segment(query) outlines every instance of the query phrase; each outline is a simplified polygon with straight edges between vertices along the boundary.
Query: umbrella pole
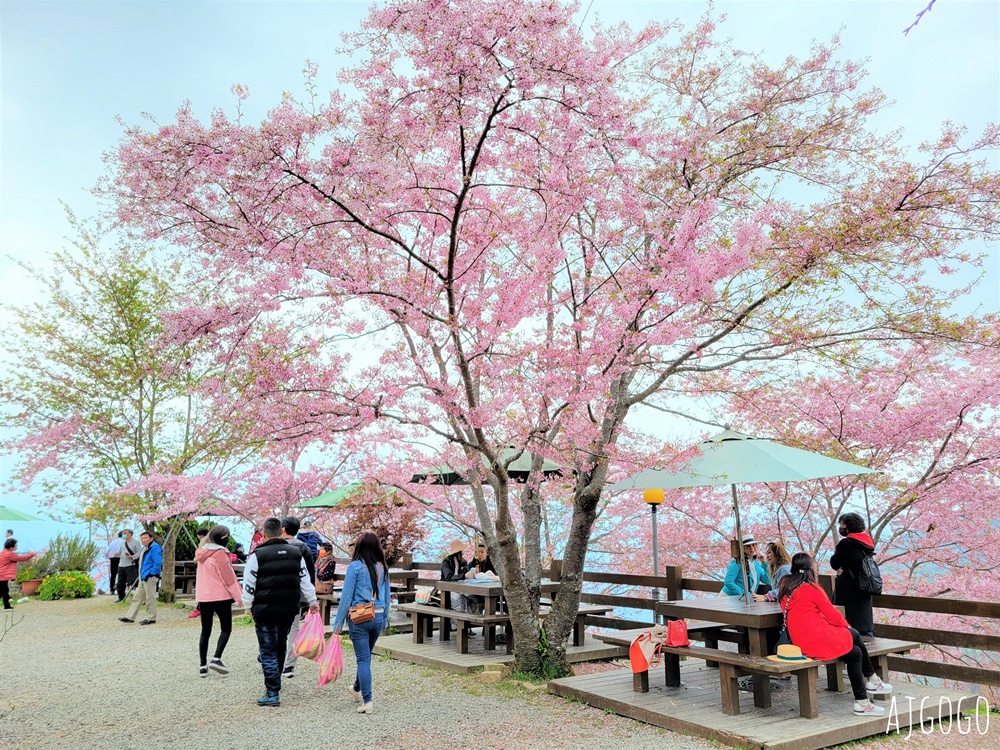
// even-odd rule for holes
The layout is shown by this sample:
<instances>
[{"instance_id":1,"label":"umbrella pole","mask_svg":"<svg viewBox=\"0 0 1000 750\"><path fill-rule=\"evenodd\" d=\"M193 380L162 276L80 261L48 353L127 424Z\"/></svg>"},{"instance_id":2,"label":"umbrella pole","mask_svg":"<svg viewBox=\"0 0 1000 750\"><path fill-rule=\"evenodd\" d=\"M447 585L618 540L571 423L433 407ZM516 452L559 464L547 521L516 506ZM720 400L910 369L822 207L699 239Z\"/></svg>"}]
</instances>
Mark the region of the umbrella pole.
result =
<instances>
[{"instance_id":1,"label":"umbrella pole","mask_svg":"<svg viewBox=\"0 0 1000 750\"><path fill-rule=\"evenodd\" d=\"M653 571L654 577L659 575L658 556L657 510L657 505L651 503L652 535ZM654 601L660 601L660 590L657 586L652 589L652 594ZM659 618L654 612L654 625L658 622Z\"/></svg>"},{"instance_id":2,"label":"umbrella pole","mask_svg":"<svg viewBox=\"0 0 1000 750\"><path fill-rule=\"evenodd\" d=\"M746 557L741 526L739 510L737 489L735 484L731 485L733 501L733 507L735 518L737 543L739 548L739 560L744 587L744 597L748 607L751 600L751 592L748 591L749 581L746 564Z\"/></svg>"}]
</instances>

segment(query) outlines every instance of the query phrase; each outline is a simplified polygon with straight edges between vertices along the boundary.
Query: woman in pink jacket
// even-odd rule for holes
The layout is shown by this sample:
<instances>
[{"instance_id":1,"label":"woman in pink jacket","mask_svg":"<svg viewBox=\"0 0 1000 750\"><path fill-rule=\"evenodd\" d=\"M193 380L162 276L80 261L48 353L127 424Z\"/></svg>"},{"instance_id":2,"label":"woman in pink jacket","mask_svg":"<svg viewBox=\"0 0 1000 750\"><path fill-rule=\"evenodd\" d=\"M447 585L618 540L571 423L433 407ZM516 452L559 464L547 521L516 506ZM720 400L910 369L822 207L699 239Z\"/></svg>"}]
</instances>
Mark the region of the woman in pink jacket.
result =
<instances>
[{"instance_id":1,"label":"woman in pink jacket","mask_svg":"<svg viewBox=\"0 0 1000 750\"><path fill-rule=\"evenodd\" d=\"M7 610L12 609L10 602L9 583L16 579L16 563L29 560L37 555L34 553L28 553L20 556L16 552L17 540L11 537L5 540L3 550L0 554L0 595L3 601L3 608Z\"/></svg>"},{"instance_id":2,"label":"woman in pink jacket","mask_svg":"<svg viewBox=\"0 0 1000 750\"><path fill-rule=\"evenodd\" d=\"M209 668L221 674L227 674L229 670L222 660L222 655L230 636L232 628L232 603L242 606L242 591L232 566L230 554L227 547L230 535L229 528L216 524L209 533L207 542L196 550L195 557L197 562L196 583L196 598L199 604L201 621L201 631L199 645L200 666L199 675L207 678ZM206 661L214 614L218 616L221 630L212 662Z\"/></svg>"}]
</instances>

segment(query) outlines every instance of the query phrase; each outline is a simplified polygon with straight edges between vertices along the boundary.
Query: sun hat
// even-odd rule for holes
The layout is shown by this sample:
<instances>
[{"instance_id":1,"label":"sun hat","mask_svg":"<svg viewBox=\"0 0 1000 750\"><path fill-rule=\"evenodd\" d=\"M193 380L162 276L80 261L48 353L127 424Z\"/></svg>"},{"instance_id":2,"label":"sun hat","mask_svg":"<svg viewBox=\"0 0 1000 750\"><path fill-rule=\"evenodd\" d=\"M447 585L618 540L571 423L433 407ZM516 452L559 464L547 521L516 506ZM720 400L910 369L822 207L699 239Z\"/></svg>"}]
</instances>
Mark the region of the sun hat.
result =
<instances>
[{"instance_id":1,"label":"sun hat","mask_svg":"<svg viewBox=\"0 0 1000 750\"><path fill-rule=\"evenodd\" d=\"M465 550L467 546L465 542L458 540L452 542L449 546L449 556Z\"/></svg>"},{"instance_id":2,"label":"sun hat","mask_svg":"<svg viewBox=\"0 0 1000 750\"><path fill-rule=\"evenodd\" d=\"M743 535L742 542L743 546L755 545L756 541L752 535Z\"/></svg>"},{"instance_id":3,"label":"sun hat","mask_svg":"<svg viewBox=\"0 0 1000 750\"><path fill-rule=\"evenodd\" d=\"M782 644L777 646L777 654L766 657L770 660L781 662L805 662L813 660L803 654L800 647L790 644Z\"/></svg>"}]
</instances>

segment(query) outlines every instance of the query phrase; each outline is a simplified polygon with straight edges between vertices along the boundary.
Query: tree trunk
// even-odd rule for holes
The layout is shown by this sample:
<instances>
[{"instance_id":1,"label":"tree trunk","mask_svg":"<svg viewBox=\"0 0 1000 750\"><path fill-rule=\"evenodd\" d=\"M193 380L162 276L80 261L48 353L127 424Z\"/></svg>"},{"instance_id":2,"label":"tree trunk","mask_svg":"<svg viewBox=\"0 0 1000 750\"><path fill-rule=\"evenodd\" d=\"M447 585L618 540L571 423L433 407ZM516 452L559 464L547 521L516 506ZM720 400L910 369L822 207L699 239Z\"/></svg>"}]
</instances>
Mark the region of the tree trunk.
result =
<instances>
[{"instance_id":1,"label":"tree trunk","mask_svg":"<svg viewBox=\"0 0 1000 750\"><path fill-rule=\"evenodd\" d=\"M159 598L164 603L174 603L176 596L175 571L176 545L178 524L167 527L166 535L159 535L161 539L160 543L162 548L163 564Z\"/></svg>"}]
</instances>

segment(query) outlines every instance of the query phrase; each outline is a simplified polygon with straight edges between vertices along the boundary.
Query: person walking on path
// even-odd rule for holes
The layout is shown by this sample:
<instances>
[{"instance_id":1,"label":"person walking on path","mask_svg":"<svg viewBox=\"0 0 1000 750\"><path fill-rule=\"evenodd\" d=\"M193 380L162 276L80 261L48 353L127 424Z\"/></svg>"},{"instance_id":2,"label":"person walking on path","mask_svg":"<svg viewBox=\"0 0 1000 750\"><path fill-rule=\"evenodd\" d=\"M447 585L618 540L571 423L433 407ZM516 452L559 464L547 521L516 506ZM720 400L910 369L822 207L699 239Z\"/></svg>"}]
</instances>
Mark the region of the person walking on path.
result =
<instances>
[{"instance_id":1,"label":"person walking on path","mask_svg":"<svg viewBox=\"0 0 1000 750\"><path fill-rule=\"evenodd\" d=\"M856 513L848 513L840 516L838 530L841 537L831 558L831 565L837 572L834 601L837 605L844 606L846 620L865 637L874 637L874 623L872 598L870 594L860 589L858 583L864 558L875 555L875 543L867 532L864 520Z\"/></svg>"},{"instance_id":2,"label":"person walking on path","mask_svg":"<svg viewBox=\"0 0 1000 750\"><path fill-rule=\"evenodd\" d=\"M261 664L264 678L265 694L256 702L261 706L280 706L281 673L284 662L288 633L293 619L298 615L300 599L307 600L310 612L318 612L318 604L305 562L298 547L281 538L282 523L276 518L267 518L262 527L263 540L251 553L244 569L243 602L254 621L259 650L258 660Z\"/></svg>"},{"instance_id":3,"label":"person walking on path","mask_svg":"<svg viewBox=\"0 0 1000 750\"><path fill-rule=\"evenodd\" d=\"M319 556L319 550L322 543L322 538L319 533L312 529L312 522L307 520L301 523L301 530L297 533L296 537L307 545L314 559Z\"/></svg>"},{"instance_id":4,"label":"person walking on path","mask_svg":"<svg viewBox=\"0 0 1000 750\"><path fill-rule=\"evenodd\" d=\"M349 691L356 700L363 704L357 708L358 713L374 714L371 666L371 655L378 638L389 620L390 606L390 587L388 569L380 541L373 532L363 532L355 543L352 561L346 569L344 585L333 628L334 637L338 635L345 621L349 623L349 635L353 645L357 664L356 678ZM350 607L374 601L375 618L366 622L356 623L349 618Z\"/></svg>"},{"instance_id":5,"label":"person walking on path","mask_svg":"<svg viewBox=\"0 0 1000 750\"><path fill-rule=\"evenodd\" d=\"M117 598L119 602L123 601L129 588L138 580L138 559L143 548L133 537L133 532L130 528L122 531L122 544L120 551L117 586Z\"/></svg>"},{"instance_id":6,"label":"person walking on path","mask_svg":"<svg viewBox=\"0 0 1000 750\"><path fill-rule=\"evenodd\" d=\"M197 561L197 550L202 548L208 542L209 528L205 527L200 527L195 531L196 545L197 543L195 558ZM192 611L188 616L191 619L198 618L201 614L196 590L196 596Z\"/></svg>"},{"instance_id":7,"label":"person walking on path","mask_svg":"<svg viewBox=\"0 0 1000 750\"><path fill-rule=\"evenodd\" d=\"M3 549L0 553L0 596L3 602L3 609L8 610L13 609L10 600L9 584L16 579L16 563L27 561L35 557L36 553L32 552L21 554L16 553L17 540L9 534L5 540Z\"/></svg>"},{"instance_id":8,"label":"person walking on path","mask_svg":"<svg viewBox=\"0 0 1000 750\"><path fill-rule=\"evenodd\" d=\"M140 541L143 545L138 561L140 583L138 587L132 604L127 615L119 619L123 622L128 623L134 622L140 608L145 604L146 610L146 618L140 622L141 626L155 624L157 613L157 594L162 572L162 548L153 540L152 536L147 530L140 534Z\"/></svg>"},{"instance_id":9,"label":"person walking on path","mask_svg":"<svg viewBox=\"0 0 1000 750\"><path fill-rule=\"evenodd\" d=\"M874 705L868 698L868 694L881 695L891 693L892 686L882 682L876 673L860 635L831 603L826 593L818 584L814 560L808 553L799 552L792 559L791 572L783 578L779 591L779 601L785 616L788 635L792 643L799 648L805 656L822 660L839 659L845 661L855 699L853 709L855 715L874 717L883 716L886 709Z\"/></svg>"},{"instance_id":10,"label":"person walking on path","mask_svg":"<svg viewBox=\"0 0 1000 750\"><path fill-rule=\"evenodd\" d=\"M199 675L206 678L210 669L220 674L228 674L229 670L222 660L222 656L232 631L232 605L242 606L242 589L233 569L228 548L230 532L226 526L215 525L207 536L208 541L199 547L194 554L197 564L195 593L200 606L201 628L199 643ZM219 618L220 632L213 658L209 664L207 657L214 616Z\"/></svg>"},{"instance_id":11,"label":"person walking on path","mask_svg":"<svg viewBox=\"0 0 1000 750\"><path fill-rule=\"evenodd\" d=\"M289 516L282 521L282 528L281 537L288 543L295 546L301 553L309 575L310 582L315 588L315 559L308 544L299 538L300 521L297 517ZM283 670L283 676L287 678L294 678L294 670L298 657L293 651L293 644L305 615L309 608L309 601L300 598L300 607L298 615L293 620L288 633Z\"/></svg>"},{"instance_id":12,"label":"person walking on path","mask_svg":"<svg viewBox=\"0 0 1000 750\"><path fill-rule=\"evenodd\" d=\"M109 563L108 593L110 594L116 590L117 574L120 562L120 556L122 544L122 532L118 532L116 538L111 541L105 552L105 556Z\"/></svg>"}]
</instances>

